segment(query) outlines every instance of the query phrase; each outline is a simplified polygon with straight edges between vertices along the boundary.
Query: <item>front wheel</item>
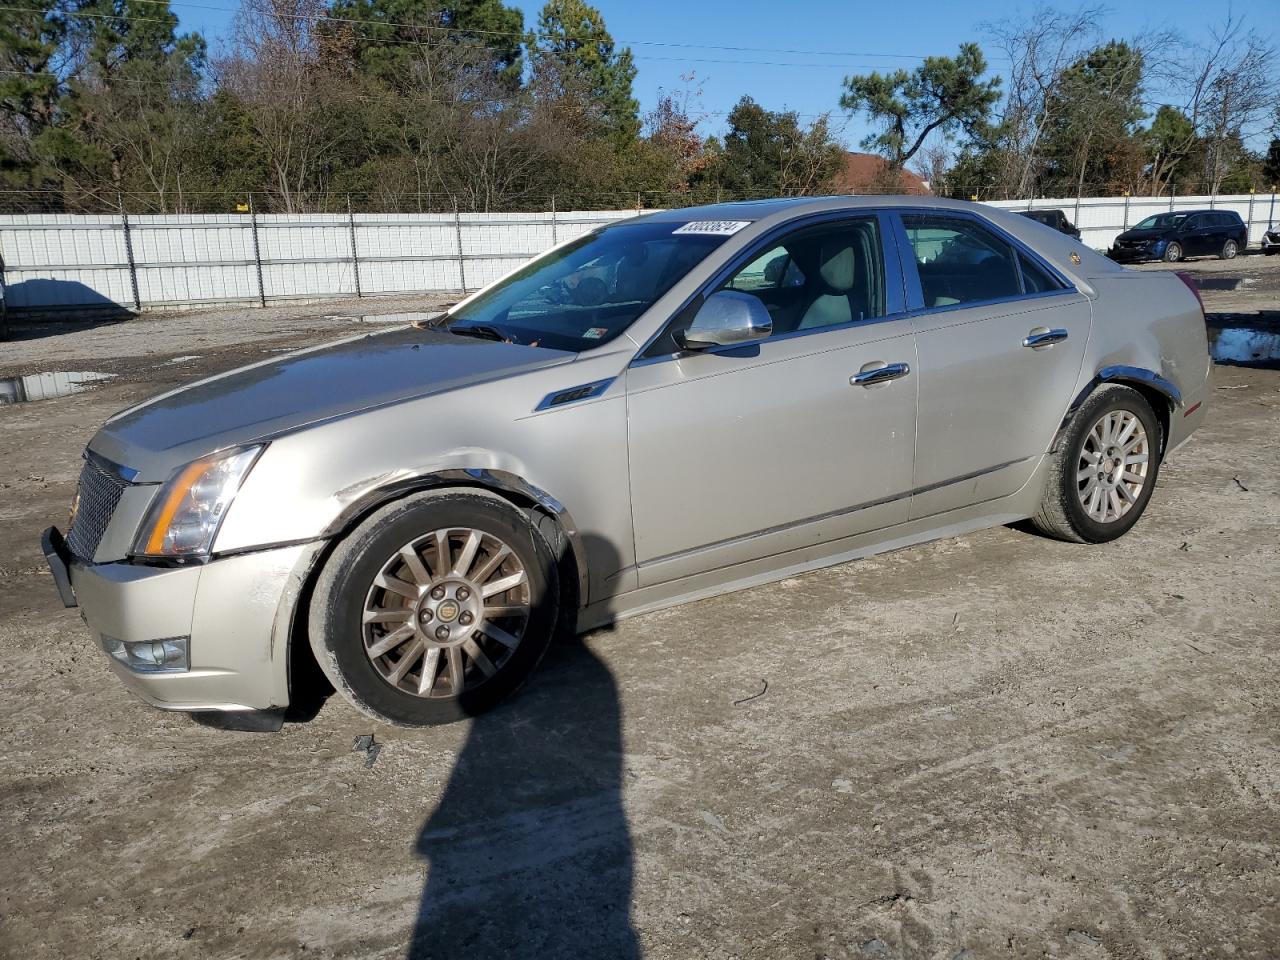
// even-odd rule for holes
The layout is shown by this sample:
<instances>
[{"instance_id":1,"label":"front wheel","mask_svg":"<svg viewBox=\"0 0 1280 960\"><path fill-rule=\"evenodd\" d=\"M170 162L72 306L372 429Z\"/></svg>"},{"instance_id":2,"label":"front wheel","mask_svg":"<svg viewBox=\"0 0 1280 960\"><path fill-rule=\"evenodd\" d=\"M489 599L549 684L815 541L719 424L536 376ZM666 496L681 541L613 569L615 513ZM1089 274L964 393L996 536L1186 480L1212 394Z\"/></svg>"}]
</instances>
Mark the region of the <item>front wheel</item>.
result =
<instances>
[{"instance_id":1,"label":"front wheel","mask_svg":"<svg viewBox=\"0 0 1280 960\"><path fill-rule=\"evenodd\" d=\"M1183 257L1183 251L1179 243L1172 242L1166 247L1163 258L1164 262L1175 263L1181 261Z\"/></svg>"},{"instance_id":2,"label":"front wheel","mask_svg":"<svg viewBox=\"0 0 1280 960\"><path fill-rule=\"evenodd\" d=\"M1082 543L1099 543L1114 540L1128 531L1140 518L1150 499L1159 470L1159 455L1162 443L1160 423L1147 400L1133 388L1106 384L1090 395L1080 407L1050 461L1050 478L1040 509L1033 521L1041 531L1057 538Z\"/></svg>"},{"instance_id":3,"label":"front wheel","mask_svg":"<svg viewBox=\"0 0 1280 960\"><path fill-rule=\"evenodd\" d=\"M1233 259L1237 256L1239 249L1237 241L1230 239L1224 243L1218 258L1225 260Z\"/></svg>"},{"instance_id":4,"label":"front wheel","mask_svg":"<svg viewBox=\"0 0 1280 960\"><path fill-rule=\"evenodd\" d=\"M403 726L441 724L486 711L510 694L528 677L548 647L556 627L558 587L552 551L525 514L510 503L485 491L458 489L414 494L375 512L338 545L318 578L311 607L310 641L319 664L332 683L356 707L376 720Z\"/></svg>"}]
</instances>

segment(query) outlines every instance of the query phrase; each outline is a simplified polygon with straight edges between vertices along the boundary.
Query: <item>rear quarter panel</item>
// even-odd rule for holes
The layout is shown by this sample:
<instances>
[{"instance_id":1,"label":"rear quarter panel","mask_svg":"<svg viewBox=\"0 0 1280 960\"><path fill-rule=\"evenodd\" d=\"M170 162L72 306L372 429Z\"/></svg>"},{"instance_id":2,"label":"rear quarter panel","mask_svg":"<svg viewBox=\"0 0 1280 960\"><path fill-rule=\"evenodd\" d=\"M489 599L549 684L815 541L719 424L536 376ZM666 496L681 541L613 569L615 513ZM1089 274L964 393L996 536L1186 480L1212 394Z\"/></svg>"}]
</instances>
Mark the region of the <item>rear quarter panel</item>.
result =
<instances>
[{"instance_id":1,"label":"rear quarter panel","mask_svg":"<svg viewBox=\"0 0 1280 960\"><path fill-rule=\"evenodd\" d=\"M1181 396L1181 403L1169 411L1169 434L1166 451L1180 445L1202 421L1208 396L1211 366L1204 317L1196 297L1173 272L1121 270L1088 278L1097 295L1090 352L1082 373L1082 390L1098 372L1110 366L1130 366L1149 371L1174 384Z\"/></svg>"}]
</instances>

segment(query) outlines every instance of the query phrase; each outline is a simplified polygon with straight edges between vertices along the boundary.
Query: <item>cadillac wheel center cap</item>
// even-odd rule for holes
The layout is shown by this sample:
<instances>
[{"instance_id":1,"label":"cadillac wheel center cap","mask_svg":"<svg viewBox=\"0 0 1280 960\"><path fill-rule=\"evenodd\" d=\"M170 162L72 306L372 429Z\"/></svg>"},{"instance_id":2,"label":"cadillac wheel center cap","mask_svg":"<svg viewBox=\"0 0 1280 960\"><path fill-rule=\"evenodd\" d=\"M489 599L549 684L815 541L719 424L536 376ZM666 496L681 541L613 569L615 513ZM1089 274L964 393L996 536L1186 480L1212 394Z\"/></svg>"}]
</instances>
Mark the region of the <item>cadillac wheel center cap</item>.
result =
<instances>
[{"instance_id":1,"label":"cadillac wheel center cap","mask_svg":"<svg viewBox=\"0 0 1280 960\"><path fill-rule=\"evenodd\" d=\"M445 622L450 622L456 619L460 611L460 607L459 602L449 599L442 602L437 608L437 615L439 619Z\"/></svg>"}]
</instances>

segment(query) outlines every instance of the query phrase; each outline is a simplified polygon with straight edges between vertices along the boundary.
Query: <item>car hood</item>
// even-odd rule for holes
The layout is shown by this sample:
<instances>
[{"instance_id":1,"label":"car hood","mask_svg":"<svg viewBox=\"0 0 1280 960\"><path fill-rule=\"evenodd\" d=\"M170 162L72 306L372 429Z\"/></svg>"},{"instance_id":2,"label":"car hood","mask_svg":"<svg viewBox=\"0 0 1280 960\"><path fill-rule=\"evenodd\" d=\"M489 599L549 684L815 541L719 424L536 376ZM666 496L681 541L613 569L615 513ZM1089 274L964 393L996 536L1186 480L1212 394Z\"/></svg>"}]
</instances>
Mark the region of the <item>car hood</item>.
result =
<instances>
[{"instance_id":1,"label":"car hood","mask_svg":"<svg viewBox=\"0 0 1280 960\"><path fill-rule=\"evenodd\" d=\"M1117 240L1135 241L1144 240L1154 240L1166 238L1169 231L1156 228L1151 229L1134 229L1123 232L1117 238Z\"/></svg>"},{"instance_id":2,"label":"car hood","mask_svg":"<svg viewBox=\"0 0 1280 960\"><path fill-rule=\"evenodd\" d=\"M572 360L573 353L455 336L442 331L406 328L384 333L364 336L288 354L238 369L162 394L113 416L89 444L91 451L138 472L138 482L163 480L180 465L226 447L255 442L331 418Z\"/></svg>"}]
</instances>

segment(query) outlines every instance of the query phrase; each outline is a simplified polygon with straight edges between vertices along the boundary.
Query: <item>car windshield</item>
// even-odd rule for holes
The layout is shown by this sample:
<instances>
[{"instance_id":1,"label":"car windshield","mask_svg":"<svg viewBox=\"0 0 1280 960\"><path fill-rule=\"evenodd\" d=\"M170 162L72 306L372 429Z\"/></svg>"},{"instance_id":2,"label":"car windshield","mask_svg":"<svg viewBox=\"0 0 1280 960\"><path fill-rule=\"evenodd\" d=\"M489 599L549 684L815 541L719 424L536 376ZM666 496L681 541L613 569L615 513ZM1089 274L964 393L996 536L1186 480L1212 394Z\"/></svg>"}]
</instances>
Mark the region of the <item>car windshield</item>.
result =
<instances>
[{"instance_id":1,"label":"car windshield","mask_svg":"<svg viewBox=\"0 0 1280 960\"><path fill-rule=\"evenodd\" d=\"M578 352L604 343L619 335L683 276L726 239L726 233L678 232L685 222L660 221L618 224L594 231L525 266L504 281L444 317L436 325L457 334Z\"/></svg>"},{"instance_id":2,"label":"car windshield","mask_svg":"<svg viewBox=\"0 0 1280 960\"><path fill-rule=\"evenodd\" d=\"M1186 218L1186 214L1178 213L1163 213L1148 217L1138 223L1134 229L1165 229L1179 225Z\"/></svg>"}]
</instances>

